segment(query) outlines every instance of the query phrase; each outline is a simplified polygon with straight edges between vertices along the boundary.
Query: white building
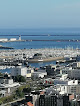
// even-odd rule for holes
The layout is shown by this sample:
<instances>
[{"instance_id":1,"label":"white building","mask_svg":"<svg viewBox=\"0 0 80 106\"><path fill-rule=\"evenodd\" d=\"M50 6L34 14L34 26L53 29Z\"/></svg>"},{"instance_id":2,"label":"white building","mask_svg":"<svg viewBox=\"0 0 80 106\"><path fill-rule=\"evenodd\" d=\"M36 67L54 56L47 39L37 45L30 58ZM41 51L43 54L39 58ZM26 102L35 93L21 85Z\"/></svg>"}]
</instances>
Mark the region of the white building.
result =
<instances>
[{"instance_id":1,"label":"white building","mask_svg":"<svg viewBox=\"0 0 80 106\"><path fill-rule=\"evenodd\" d=\"M14 38L10 38L10 41L16 41L18 39Z\"/></svg>"},{"instance_id":2,"label":"white building","mask_svg":"<svg viewBox=\"0 0 80 106\"><path fill-rule=\"evenodd\" d=\"M74 94L72 93L76 94L80 94L80 85L78 84L78 80L70 80L66 83L68 84L57 84L55 87L55 91L56 89L59 93L60 91L60 94Z\"/></svg>"},{"instance_id":3,"label":"white building","mask_svg":"<svg viewBox=\"0 0 80 106\"><path fill-rule=\"evenodd\" d=\"M26 77L29 78L31 77L33 72L34 72L34 69L32 68L27 68L27 72Z\"/></svg>"},{"instance_id":4,"label":"white building","mask_svg":"<svg viewBox=\"0 0 80 106\"><path fill-rule=\"evenodd\" d=\"M67 76L69 75L66 74L60 75L63 77L58 78L56 76L56 79L48 78L43 80L45 81L42 83L47 84L55 84L53 85L62 84L68 84L68 81Z\"/></svg>"},{"instance_id":5,"label":"white building","mask_svg":"<svg viewBox=\"0 0 80 106\"><path fill-rule=\"evenodd\" d=\"M74 62L72 65L73 68L80 68L80 62Z\"/></svg>"},{"instance_id":6,"label":"white building","mask_svg":"<svg viewBox=\"0 0 80 106\"><path fill-rule=\"evenodd\" d=\"M27 72L27 69L28 68L19 66L14 68L11 70L11 76L15 76L19 75L26 76Z\"/></svg>"},{"instance_id":7,"label":"white building","mask_svg":"<svg viewBox=\"0 0 80 106\"><path fill-rule=\"evenodd\" d=\"M44 79L44 84L48 84L59 85L67 85L65 84L70 85L77 85L78 84L78 80L72 80L64 79L66 80L59 79L55 79L47 78L49 79Z\"/></svg>"},{"instance_id":8,"label":"white building","mask_svg":"<svg viewBox=\"0 0 80 106\"><path fill-rule=\"evenodd\" d=\"M11 76L15 76L20 75L26 77L31 77L31 75L34 71L33 68L30 68L19 66L16 67L11 70Z\"/></svg>"},{"instance_id":9,"label":"white building","mask_svg":"<svg viewBox=\"0 0 80 106\"><path fill-rule=\"evenodd\" d=\"M70 67L60 70L60 74L68 74L68 77L71 77L71 73L72 67Z\"/></svg>"},{"instance_id":10,"label":"white building","mask_svg":"<svg viewBox=\"0 0 80 106\"><path fill-rule=\"evenodd\" d=\"M71 78L80 79L80 69L74 69L70 68L66 68L60 71L61 74L68 74L68 77Z\"/></svg>"},{"instance_id":11,"label":"white building","mask_svg":"<svg viewBox=\"0 0 80 106\"><path fill-rule=\"evenodd\" d=\"M32 78L36 79L37 78L44 78L45 75L46 77L47 73L48 72L33 72L32 74Z\"/></svg>"},{"instance_id":12,"label":"white building","mask_svg":"<svg viewBox=\"0 0 80 106\"><path fill-rule=\"evenodd\" d=\"M69 80L68 83L68 85L78 85L78 80Z\"/></svg>"},{"instance_id":13,"label":"white building","mask_svg":"<svg viewBox=\"0 0 80 106\"><path fill-rule=\"evenodd\" d=\"M60 94L80 94L80 85L62 85L64 86L60 86Z\"/></svg>"},{"instance_id":14,"label":"white building","mask_svg":"<svg viewBox=\"0 0 80 106\"><path fill-rule=\"evenodd\" d=\"M0 79L0 84L12 84L13 83L13 79Z\"/></svg>"},{"instance_id":15,"label":"white building","mask_svg":"<svg viewBox=\"0 0 80 106\"><path fill-rule=\"evenodd\" d=\"M0 97L2 97L6 96L6 91L4 90L0 90Z\"/></svg>"},{"instance_id":16,"label":"white building","mask_svg":"<svg viewBox=\"0 0 80 106\"><path fill-rule=\"evenodd\" d=\"M20 86L20 84L15 82L14 84L13 79L0 79L0 92L2 90L6 91L7 94L11 92L13 88Z\"/></svg>"},{"instance_id":17,"label":"white building","mask_svg":"<svg viewBox=\"0 0 80 106\"><path fill-rule=\"evenodd\" d=\"M6 38L0 38L0 42L5 42L9 40Z\"/></svg>"},{"instance_id":18,"label":"white building","mask_svg":"<svg viewBox=\"0 0 80 106\"><path fill-rule=\"evenodd\" d=\"M68 74L62 74L62 77L60 79L64 80L68 78Z\"/></svg>"}]
</instances>

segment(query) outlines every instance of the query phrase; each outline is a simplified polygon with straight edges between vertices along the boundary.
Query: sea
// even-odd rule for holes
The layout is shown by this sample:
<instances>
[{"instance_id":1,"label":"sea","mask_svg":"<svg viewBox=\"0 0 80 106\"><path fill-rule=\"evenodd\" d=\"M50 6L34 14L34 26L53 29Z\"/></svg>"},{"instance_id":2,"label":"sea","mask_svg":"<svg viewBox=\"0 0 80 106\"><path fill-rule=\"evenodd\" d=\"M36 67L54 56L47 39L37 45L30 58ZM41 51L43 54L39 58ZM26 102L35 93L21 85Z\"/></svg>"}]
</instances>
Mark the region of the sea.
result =
<instances>
[{"instance_id":1,"label":"sea","mask_svg":"<svg viewBox=\"0 0 80 106\"><path fill-rule=\"evenodd\" d=\"M8 47L13 47L15 49L33 49L48 48L68 48L66 47L75 48L73 49L78 48L80 49L80 28L44 28L42 29L0 29L0 38L9 38L7 39L14 38L19 39L19 35L21 35L21 39L23 40L27 40L29 41L15 42L11 42L1 43L0 41L0 45ZM33 67L38 67L47 65L51 64L55 64L57 62L53 61L52 62L48 62L32 63L28 64L31 65ZM9 74L10 70L11 69L6 69L4 70L0 70L0 72L8 72ZM58 40L56 41L47 41L48 40ZM34 40L41 40L39 41L32 41ZM73 40L69 42L69 41L66 40ZM66 41L61 41L61 40L65 40ZM77 40L75 43L74 40ZM44 39L45 41L43 41Z\"/></svg>"}]
</instances>

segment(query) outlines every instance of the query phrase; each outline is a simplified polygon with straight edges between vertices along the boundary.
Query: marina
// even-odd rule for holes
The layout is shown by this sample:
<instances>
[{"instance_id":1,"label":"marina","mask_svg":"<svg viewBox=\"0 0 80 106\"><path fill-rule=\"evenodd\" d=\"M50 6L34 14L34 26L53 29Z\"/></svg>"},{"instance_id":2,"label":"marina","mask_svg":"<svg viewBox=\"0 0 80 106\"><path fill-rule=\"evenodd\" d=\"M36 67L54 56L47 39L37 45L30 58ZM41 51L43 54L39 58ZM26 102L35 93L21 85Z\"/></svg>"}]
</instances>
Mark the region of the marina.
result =
<instances>
[{"instance_id":1,"label":"marina","mask_svg":"<svg viewBox=\"0 0 80 106\"><path fill-rule=\"evenodd\" d=\"M59 59L59 63L65 63L65 58L76 57L78 55L80 55L80 50L79 45L80 45L79 41L79 36L77 36L78 40L77 41L75 36L70 36L68 39L67 36L22 36L16 35L18 36L7 36L7 38L4 35L5 40L8 40L6 41L8 42L4 41L5 42L0 42L0 45L3 45L4 47L8 46L7 47L15 48L13 49L6 50L4 49L0 50L0 61L2 61L4 62L0 62L0 66L9 66L9 67L14 65L15 66L19 64L20 63L24 64L28 63L30 65L34 67L38 67L43 66L50 64L56 64L56 60L58 62ZM38 58L39 59L33 58L35 54L36 54L38 53L42 54L42 57ZM4 40L4 39L0 38L0 39ZM4 59L5 61L3 61Z\"/></svg>"},{"instance_id":2,"label":"marina","mask_svg":"<svg viewBox=\"0 0 80 106\"><path fill-rule=\"evenodd\" d=\"M60 61L64 59L64 58L68 58L75 57L79 55L80 55L80 50L78 49L74 49L70 48L64 49L56 48L58 49L53 48L53 49L46 48L44 49L20 49L14 50L16 49L8 50L0 50L0 64L6 65L10 65L8 66L12 65L16 65L18 63L28 63L26 62L30 63L43 63L43 65L45 61L46 63L47 65L47 62L55 61L56 60L60 60ZM37 54L42 54L39 56L34 56ZM33 65L35 66L37 64Z\"/></svg>"},{"instance_id":3,"label":"marina","mask_svg":"<svg viewBox=\"0 0 80 106\"><path fill-rule=\"evenodd\" d=\"M62 57L60 56L67 57L76 57L74 56L80 55L80 50L76 48L77 49L69 48L64 49L62 48L44 48L46 49L43 48L41 49L19 49L5 50L0 50L0 57L5 58L5 57L12 58L12 57L17 59L21 58L20 59L27 57L25 58L31 58L35 55L33 54L39 53L43 54L43 57L48 57L46 58L51 57Z\"/></svg>"}]
</instances>

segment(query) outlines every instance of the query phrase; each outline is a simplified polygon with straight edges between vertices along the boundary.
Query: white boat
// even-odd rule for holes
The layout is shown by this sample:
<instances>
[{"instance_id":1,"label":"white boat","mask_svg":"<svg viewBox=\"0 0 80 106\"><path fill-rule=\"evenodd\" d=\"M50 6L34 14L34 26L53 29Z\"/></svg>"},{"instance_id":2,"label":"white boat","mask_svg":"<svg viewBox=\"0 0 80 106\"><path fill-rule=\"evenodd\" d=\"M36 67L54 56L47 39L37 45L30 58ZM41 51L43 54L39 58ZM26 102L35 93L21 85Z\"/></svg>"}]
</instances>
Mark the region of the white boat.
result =
<instances>
[{"instance_id":1,"label":"white boat","mask_svg":"<svg viewBox=\"0 0 80 106\"><path fill-rule=\"evenodd\" d=\"M42 60L37 60L41 62L44 60L40 59Z\"/></svg>"}]
</instances>

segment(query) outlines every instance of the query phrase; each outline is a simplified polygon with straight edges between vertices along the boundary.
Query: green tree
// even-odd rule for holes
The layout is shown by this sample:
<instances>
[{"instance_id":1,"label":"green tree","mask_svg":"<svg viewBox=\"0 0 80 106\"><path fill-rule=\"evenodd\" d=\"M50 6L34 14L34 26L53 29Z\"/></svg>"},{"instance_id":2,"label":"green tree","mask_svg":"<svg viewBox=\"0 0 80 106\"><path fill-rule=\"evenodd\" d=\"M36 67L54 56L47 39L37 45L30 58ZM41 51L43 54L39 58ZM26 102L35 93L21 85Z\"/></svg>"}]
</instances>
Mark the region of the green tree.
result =
<instances>
[{"instance_id":1,"label":"green tree","mask_svg":"<svg viewBox=\"0 0 80 106\"><path fill-rule=\"evenodd\" d=\"M31 88L30 87L28 88L24 88L23 91L25 93L30 93L31 92Z\"/></svg>"},{"instance_id":2,"label":"green tree","mask_svg":"<svg viewBox=\"0 0 80 106\"><path fill-rule=\"evenodd\" d=\"M15 81L18 82L26 82L26 78L23 76L19 75L15 77Z\"/></svg>"},{"instance_id":3,"label":"green tree","mask_svg":"<svg viewBox=\"0 0 80 106\"><path fill-rule=\"evenodd\" d=\"M18 88L16 91L16 95L19 97L23 97L24 96L24 92L23 94L22 89Z\"/></svg>"},{"instance_id":4,"label":"green tree","mask_svg":"<svg viewBox=\"0 0 80 106\"><path fill-rule=\"evenodd\" d=\"M3 103L0 99L0 105Z\"/></svg>"},{"instance_id":5,"label":"green tree","mask_svg":"<svg viewBox=\"0 0 80 106\"><path fill-rule=\"evenodd\" d=\"M3 75L0 71L0 76L4 76Z\"/></svg>"}]
</instances>

